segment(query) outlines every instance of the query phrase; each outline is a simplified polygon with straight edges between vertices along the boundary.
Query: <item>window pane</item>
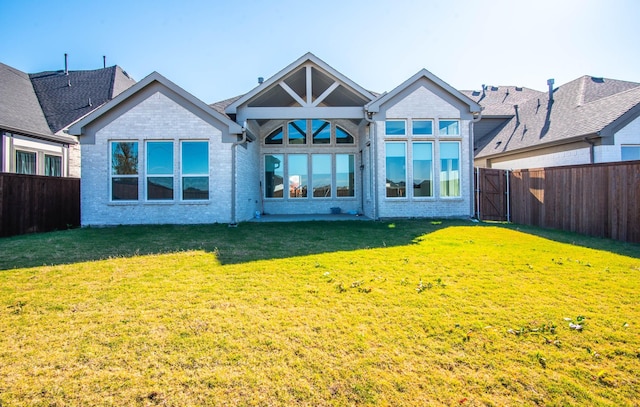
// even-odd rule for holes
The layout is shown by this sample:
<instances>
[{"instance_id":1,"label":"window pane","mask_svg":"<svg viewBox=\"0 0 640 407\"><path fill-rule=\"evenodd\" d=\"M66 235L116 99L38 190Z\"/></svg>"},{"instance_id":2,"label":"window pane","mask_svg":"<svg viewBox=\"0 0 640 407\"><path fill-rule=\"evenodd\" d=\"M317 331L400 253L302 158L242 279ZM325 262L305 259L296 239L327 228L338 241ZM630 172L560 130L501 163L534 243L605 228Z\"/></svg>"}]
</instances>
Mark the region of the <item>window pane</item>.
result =
<instances>
[{"instance_id":1,"label":"window pane","mask_svg":"<svg viewBox=\"0 0 640 407\"><path fill-rule=\"evenodd\" d=\"M460 134L459 127L459 122L456 120L440 120L439 123L439 134L442 135L458 135Z\"/></svg>"},{"instance_id":2,"label":"window pane","mask_svg":"<svg viewBox=\"0 0 640 407\"><path fill-rule=\"evenodd\" d=\"M455 197L460 196L460 184L459 151L459 142L447 142L445 143L440 143L440 195L444 197Z\"/></svg>"},{"instance_id":3,"label":"window pane","mask_svg":"<svg viewBox=\"0 0 640 407\"><path fill-rule=\"evenodd\" d=\"M36 152L30 152L16 151L16 173L21 174L36 174Z\"/></svg>"},{"instance_id":4,"label":"window pane","mask_svg":"<svg viewBox=\"0 0 640 407\"><path fill-rule=\"evenodd\" d=\"M147 174L173 174L173 142L147 142Z\"/></svg>"},{"instance_id":5,"label":"window pane","mask_svg":"<svg viewBox=\"0 0 640 407\"><path fill-rule=\"evenodd\" d=\"M336 127L336 142L339 144L354 144L354 137L341 128L340 127Z\"/></svg>"},{"instance_id":6,"label":"window pane","mask_svg":"<svg viewBox=\"0 0 640 407\"><path fill-rule=\"evenodd\" d=\"M406 162L405 143L385 143L386 149L386 197L402 197L406 196Z\"/></svg>"},{"instance_id":7,"label":"window pane","mask_svg":"<svg viewBox=\"0 0 640 407\"><path fill-rule=\"evenodd\" d=\"M147 177L147 200L173 200L174 194L173 177Z\"/></svg>"},{"instance_id":8,"label":"window pane","mask_svg":"<svg viewBox=\"0 0 640 407\"><path fill-rule=\"evenodd\" d=\"M208 186L209 177L183 177L183 191L182 198L184 200L205 200L209 199L209 184Z\"/></svg>"},{"instance_id":9,"label":"window pane","mask_svg":"<svg viewBox=\"0 0 640 407\"><path fill-rule=\"evenodd\" d=\"M432 143L413 143L413 191L414 197L428 197L432 196L432 190L433 178L432 171L433 149Z\"/></svg>"},{"instance_id":10,"label":"window pane","mask_svg":"<svg viewBox=\"0 0 640 407\"><path fill-rule=\"evenodd\" d=\"M289 187L290 192L289 197L292 198L300 198L307 197L307 175L308 171L307 162L307 155L301 154L293 154L288 156L288 165Z\"/></svg>"},{"instance_id":11,"label":"window pane","mask_svg":"<svg viewBox=\"0 0 640 407\"><path fill-rule=\"evenodd\" d=\"M138 200L138 177L128 177L124 178L118 177L113 177L112 180L112 200L116 201L119 200Z\"/></svg>"},{"instance_id":12,"label":"window pane","mask_svg":"<svg viewBox=\"0 0 640 407\"><path fill-rule=\"evenodd\" d=\"M204 141L200 141L196 142L182 142L182 174L209 174L208 165L208 142Z\"/></svg>"},{"instance_id":13,"label":"window pane","mask_svg":"<svg viewBox=\"0 0 640 407\"><path fill-rule=\"evenodd\" d=\"M138 175L138 142L112 142L112 175Z\"/></svg>"},{"instance_id":14,"label":"window pane","mask_svg":"<svg viewBox=\"0 0 640 407\"><path fill-rule=\"evenodd\" d=\"M312 179L313 197L331 197L332 173L332 168L331 155L327 154L314 154L312 157Z\"/></svg>"},{"instance_id":15,"label":"window pane","mask_svg":"<svg viewBox=\"0 0 640 407\"><path fill-rule=\"evenodd\" d=\"M621 160L624 161L636 160L640 160L640 146L622 146L621 149Z\"/></svg>"},{"instance_id":16,"label":"window pane","mask_svg":"<svg viewBox=\"0 0 640 407\"><path fill-rule=\"evenodd\" d=\"M312 140L313 144L329 144L331 141L331 127L329 122L321 120L312 120Z\"/></svg>"},{"instance_id":17,"label":"window pane","mask_svg":"<svg viewBox=\"0 0 640 407\"><path fill-rule=\"evenodd\" d=\"M405 125L405 121L403 120L391 120L385 122L386 129L385 132L386 135L404 135L406 134Z\"/></svg>"},{"instance_id":18,"label":"window pane","mask_svg":"<svg viewBox=\"0 0 640 407\"><path fill-rule=\"evenodd\" d=\"M275 130L271 133L265 138L265 144L283 144L283 129L284 128L280 127L279 128Z\"/></svg>"},{"instance_id":19,"label":"window pane","mask_svg":"<svg viewBox=\"0 0 640 407\"><path fill-rule=\"evenodd\" d=\"M413 135L433 135L433 122L430 120L413 120L412 123L412 131Z\"/></svg>"},{"instance_id":20,"label":"window pane","mask_svg":"<svg viewBox=\"0 0 640 407\"><path fill-rule=\"evenodd\" d=\"M306 134L307 124L306 120L297 120L288 124L288 140L289 144L306 144Z\"/></svg>"},{"instance_id":21,"label":"window pane","mask_svg":"<svg viewBox=\"0 0 640 407\"><path fill-rule=\"evenodd\" d=\"M283 167L283 155L265 155L265 198L282 198L284 189L283 180L284 176Z\"/></svg>"},{"instance_id":22,"label":"window pane","mask_svg":"<svg viewBox=\"0 0 640 407\"><path fill-rule=\"evenodd\" d=\"M45 155L45 176L61 176L62 158L58 156Z\"/></svg>"},{"instance_id":23,"label":"window pane","mask_svg":"<svg viewBox=\"0 0 640 407\"><path fill-rule=\"evenodd\" d=\"M355 187L354 154L336 154L336 174L337 196L340 197L351 197L355 196Z\"/></svg>"}]
</instances>

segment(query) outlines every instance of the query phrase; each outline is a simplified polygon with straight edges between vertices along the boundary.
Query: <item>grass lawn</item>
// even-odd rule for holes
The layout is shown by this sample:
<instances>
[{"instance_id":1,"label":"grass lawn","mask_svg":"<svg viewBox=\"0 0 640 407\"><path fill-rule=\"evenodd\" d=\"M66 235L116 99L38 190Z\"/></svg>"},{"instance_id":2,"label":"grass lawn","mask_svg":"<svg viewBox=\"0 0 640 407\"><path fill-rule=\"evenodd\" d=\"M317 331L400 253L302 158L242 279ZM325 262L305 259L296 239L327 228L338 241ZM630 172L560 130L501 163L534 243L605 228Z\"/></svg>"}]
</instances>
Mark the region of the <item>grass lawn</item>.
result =
<instances>
[{"instance_id":1,"label":"grass lawn","mask_svg":"<svg viewBox=\"0 0 640 407\"><path fill-rule=\"evenodd\" d=\"M285 224L241 224L237 229L224 226L154 226L84 229L0 239L0 406L164 405L169 406L373 405L514 406L638 406L640 395L640 246L552 231L506 225L453 221L435 222L414 220L391 222L312 222Z\"/></svg>"}]
</instances>

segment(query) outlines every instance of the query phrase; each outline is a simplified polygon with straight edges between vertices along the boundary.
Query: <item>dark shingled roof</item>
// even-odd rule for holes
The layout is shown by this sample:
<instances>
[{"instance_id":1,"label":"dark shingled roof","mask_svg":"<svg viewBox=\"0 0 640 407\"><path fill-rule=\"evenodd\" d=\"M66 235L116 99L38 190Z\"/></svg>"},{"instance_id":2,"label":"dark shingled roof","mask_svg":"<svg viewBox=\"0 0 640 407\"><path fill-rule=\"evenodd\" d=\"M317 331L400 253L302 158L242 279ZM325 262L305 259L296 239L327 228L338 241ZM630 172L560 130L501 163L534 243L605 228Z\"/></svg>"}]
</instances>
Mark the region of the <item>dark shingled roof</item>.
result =
<instances>
[{"instance_id":1,"label":"dark shingled roof","mask_svg":"<svg viewBox=\"0 0 640 407\"><path fill-rule=\"evenodd\" d=\"M225 113L226 106L227 107L239 99L244 96L244 94L242 95L236 96L228 99L210 104L208 105L213 109L227 117L229 116Z\"/></svg>"},{"instance_id":2,"label":"dark shingled roof","mask_svg":"<svg viewBox=\"0 0 640 407\"><path fill-rule=\"evenodd\" d=\"M4 64L0 63L0 127L9 130L28 133L33 133L41 135L53 135L42 112L39 102L28 75L18 70Z\"/></svg>"},{"instance_id":3,"label":"dark shingled roof","mask_svg":"<svg viewBox=\"0 0 640 407\"><path fill-rule=\"evenodd\" d=\"M95 70L69 71L67 76L64 71L49 71L29 75L43 112L51 131L55 133L110 100L135 83L119 66L113 66Z\"/></svg>"},{"instance_id":4,"label":"dark shingled roof","mask_svg":"<svg viewBox=\"0 0 640 407\"><path fill-rule=\"evenodd\" d=\"M465 95L483 107L482 117L499 116L512 116L515 114L514 105L520 105L530 99L544 96L546 92L541 92L530 88L513 86L485 86L484 91L474 91L464 90L460 92Z\"/></svg>"},{"instance_id":5,"label":"dark shingled roof","mask_svg":"<svg viewBox=\"0 0 640 407\"><path fill-rule=\"evenodd\" d=\"M577 139L598 134L629 111L640 104L640 83L629 82L588 76L584 76L561 86L553 91L553 101L549 103L549 96L546 92L543 97L531 99L520 105L518 116L510 119L504 125L476 142L476 158L488 157L518 150L525 150L551 144L558 144L571 139Z\"/></svg>"}]
</instances>

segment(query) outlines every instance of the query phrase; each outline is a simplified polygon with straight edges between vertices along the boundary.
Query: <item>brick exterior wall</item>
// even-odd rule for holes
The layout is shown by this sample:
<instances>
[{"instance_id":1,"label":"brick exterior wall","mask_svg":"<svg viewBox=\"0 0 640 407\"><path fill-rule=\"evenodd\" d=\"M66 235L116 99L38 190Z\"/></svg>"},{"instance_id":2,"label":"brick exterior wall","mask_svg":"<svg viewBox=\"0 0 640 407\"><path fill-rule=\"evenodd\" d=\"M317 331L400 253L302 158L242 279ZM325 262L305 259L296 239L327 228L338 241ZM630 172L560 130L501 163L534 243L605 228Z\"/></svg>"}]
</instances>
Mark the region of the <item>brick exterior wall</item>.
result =
<instances>
[{"instance_id":1,"label":"brick exterior wall","mask_svg":"<svg viewBox=\"0 0 640 407\"><path fill-rule=\"evenodd\" d=\"M376 190L378 197L377 218L407 218L416 217L439 218L463 218L472 216L472 188L473 182L471 174L473 154L470 150L470 136L469 127L471 118L468 107L447 93L438 90L424 77L381 106L380 112L375 115L375 144L377 181ZM400 119L407 120L407 133L409 133L410 119L434 119L434 136L426 138L434 143L434 165L433 170L434 196L427 198L413 198L408 190L409 197L399 198L386 198L386 164L385 141L404 141L411 144L409 137L385 137L385 123L386 119ZM439 149L437 145L441 141L460 141L460 198L439 197ZM437 136L438 119L460 119L460 136ZM412 159L411 149L409 147L406 159L408 173L410 170ZM411 180L407 186L407 190L412 188ZM366 215L371 216L369 210Z\"/></svg>"},{"instance_id":2,"label":"brick exterior wall","mask_svg":"<svg viewBox=\"0 0 640 407\"><path fill-rule=\"evenodd\" d=\"M92 140L81 141L82 174L81 189L81 225L150 224L173 223L177 224L226 223L231 221L231 143L222 139L223 132L161 92L157 92L124 111L95 132L95 142L90 144ZM111 140L138 141L139 171L139 200L135 202L110 202L110 159L109 144ZM174 200L149 202L145 200L145 140L174 140ZM180 161L180 140L195 140L209 141L209 200L182 202L179 175Z\"/></svg>"}]
</instances>

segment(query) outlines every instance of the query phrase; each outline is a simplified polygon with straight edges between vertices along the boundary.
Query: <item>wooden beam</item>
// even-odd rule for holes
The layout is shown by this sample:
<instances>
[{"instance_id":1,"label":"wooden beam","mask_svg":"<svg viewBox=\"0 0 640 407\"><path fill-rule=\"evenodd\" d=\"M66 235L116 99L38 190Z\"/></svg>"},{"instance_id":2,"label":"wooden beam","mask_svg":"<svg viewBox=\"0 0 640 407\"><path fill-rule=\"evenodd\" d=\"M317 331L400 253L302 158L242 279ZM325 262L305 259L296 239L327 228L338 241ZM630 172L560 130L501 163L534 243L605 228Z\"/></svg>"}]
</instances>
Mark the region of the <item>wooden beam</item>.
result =
<instances>
[{"instance_id":1,"label":"wooden beam","mask_svg":"<svg viewBox=\"0 0 640 407\"><path fill-rule=\"evenodd\" d=\"M283 81L282 81L278 84L291 96L302 106L308 106L308 104L292 89Z\"/></svg>"},{"instance_id":2,"label":"wooden beam","mask_svg":"<svg viewBox=\"0 0 640 407\"><path fill-rule=\"evenodd\" d=\"M312 107L316 107L330 94L340 85L338 82L335 82L326 90L313 102Z\"/></svg>"}]
</instances>

